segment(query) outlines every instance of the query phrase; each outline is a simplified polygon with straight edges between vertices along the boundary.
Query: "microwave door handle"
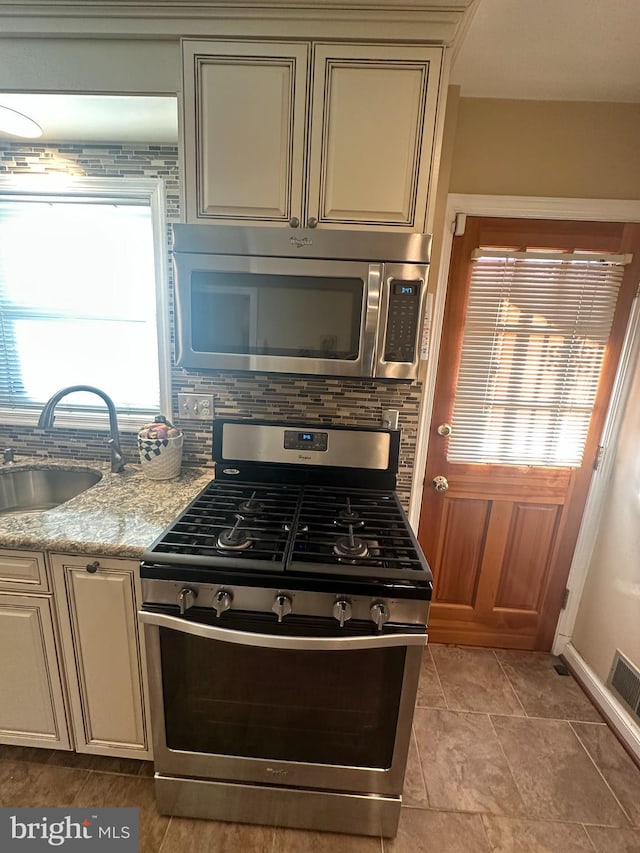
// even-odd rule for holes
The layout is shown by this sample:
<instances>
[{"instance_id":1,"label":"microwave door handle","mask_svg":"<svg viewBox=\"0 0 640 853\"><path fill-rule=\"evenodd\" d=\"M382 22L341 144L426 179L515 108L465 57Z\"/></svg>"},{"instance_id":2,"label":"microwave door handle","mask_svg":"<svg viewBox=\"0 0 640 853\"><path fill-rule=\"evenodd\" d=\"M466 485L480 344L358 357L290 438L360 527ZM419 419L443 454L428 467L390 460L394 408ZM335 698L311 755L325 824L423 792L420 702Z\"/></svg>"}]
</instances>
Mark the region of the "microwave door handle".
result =
<instances>
[{"instance_id":1,"label":"microwave door handle","mask_svg":"<svg viewBox=\"0 0 640 853\"><path fill-rule=\"evenodd\" d=\"M364 650L403 646L425 646L427 641L426 633L412 633L380 634L368 636L322 637L287 636L263 634L204 624L165 614L146 611L138 611L139 619L143 624L176 630L186 634L233 644L276 649L315 651Z\"/></svg>"},{"instance_id":2,"label":"microwave door handle","mask_svg":"<svg viewBox=\"0 0 640 853\"><path fill-rule=\"evenodd\" d=\"M375 375L376 347L381 299L382 274L383 268L381 264L370 264L368 270L367 285L366 290L367 298L363 347L363 375L372 377Z\"/></svg>"}]
</instances>

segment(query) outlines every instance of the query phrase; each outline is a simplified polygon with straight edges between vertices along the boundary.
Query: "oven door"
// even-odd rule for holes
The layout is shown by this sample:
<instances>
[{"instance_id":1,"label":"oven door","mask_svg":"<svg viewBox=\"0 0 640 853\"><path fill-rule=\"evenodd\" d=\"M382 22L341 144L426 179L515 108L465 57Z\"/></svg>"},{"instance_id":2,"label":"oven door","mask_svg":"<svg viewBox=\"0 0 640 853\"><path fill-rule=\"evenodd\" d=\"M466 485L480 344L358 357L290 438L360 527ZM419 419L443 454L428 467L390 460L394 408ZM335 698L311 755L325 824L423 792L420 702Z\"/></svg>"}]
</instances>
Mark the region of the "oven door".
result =
<instances>
[{"instance_id":1,"label":"oven door","mask_svg":"<svg viewBox=\"0 0 640 853\"><path fill-rule=\"evenodd\" d=\"M285 258L229 256L179 252L174 255L176 277L177 365L185 368L239 370L373 377L382 264L376 263Z\"/></svg>"},{"instance_id":2,"label":"oven door","mask_svg":"<svg viewBox=\"0 0 640 853\"><path fill-rule=\"evenodd\" d=\"M339 632L333 620L288 616L281 625L266 615L232 612L218 619L211 610L192 608L186 618L175 615L175 607L155 607L138 614L144 625L148 660L155 764L156 773L164 775L393 795L401 795L422 653L427 638L424 627L411 626L378 633L369 623L348 624Z\"/></svg>"}]
</instances>

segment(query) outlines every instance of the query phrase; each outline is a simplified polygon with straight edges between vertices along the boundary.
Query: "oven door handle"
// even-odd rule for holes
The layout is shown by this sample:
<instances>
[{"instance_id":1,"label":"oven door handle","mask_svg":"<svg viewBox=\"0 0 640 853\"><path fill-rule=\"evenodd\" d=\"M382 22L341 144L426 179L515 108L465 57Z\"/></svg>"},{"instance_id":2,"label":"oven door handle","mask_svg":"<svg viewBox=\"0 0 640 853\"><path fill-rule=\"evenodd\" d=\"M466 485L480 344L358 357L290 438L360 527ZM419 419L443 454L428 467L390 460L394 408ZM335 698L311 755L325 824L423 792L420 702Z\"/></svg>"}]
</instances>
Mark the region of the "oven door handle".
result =
<instances>
[{"instance_id":1,"label":"oven door handle","mask_svg":"<svg viewBox=\"0 0 640 853\"><path fill-rule=\"evenodd\" d=\"M425 646L427 641L427 632L414 633L380 634L368 636L322 637L288 636L264 634L208 625L157 612L138 611L139 619L143 624L176 630L186 634L235 644L265 648L312 651L317 650L331 651L376 649L380 648L404 646Z\"/></svg>"}]
</instances>

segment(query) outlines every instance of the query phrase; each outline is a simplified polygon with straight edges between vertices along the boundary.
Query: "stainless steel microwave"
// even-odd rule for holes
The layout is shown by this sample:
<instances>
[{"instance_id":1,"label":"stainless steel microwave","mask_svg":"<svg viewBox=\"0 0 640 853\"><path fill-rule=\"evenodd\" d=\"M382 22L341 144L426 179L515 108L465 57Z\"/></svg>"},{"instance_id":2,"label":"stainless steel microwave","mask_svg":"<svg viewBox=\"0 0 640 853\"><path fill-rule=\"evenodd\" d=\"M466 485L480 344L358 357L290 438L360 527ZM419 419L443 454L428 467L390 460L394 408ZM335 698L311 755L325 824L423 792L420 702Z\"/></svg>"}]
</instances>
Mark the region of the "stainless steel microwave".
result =
<instances>
[{"instance_id":1,"label":"stainless steel microwave","mask_svg":"<svg viewBox=\"0 0 640 853\"><path fill-rule=\"evenodd\" d=\"M431 237L421 234L404 234L200 225L173 225L177 364L186 369L251 371L410 380L417 376Z\"/></svg>"}]
</instances>

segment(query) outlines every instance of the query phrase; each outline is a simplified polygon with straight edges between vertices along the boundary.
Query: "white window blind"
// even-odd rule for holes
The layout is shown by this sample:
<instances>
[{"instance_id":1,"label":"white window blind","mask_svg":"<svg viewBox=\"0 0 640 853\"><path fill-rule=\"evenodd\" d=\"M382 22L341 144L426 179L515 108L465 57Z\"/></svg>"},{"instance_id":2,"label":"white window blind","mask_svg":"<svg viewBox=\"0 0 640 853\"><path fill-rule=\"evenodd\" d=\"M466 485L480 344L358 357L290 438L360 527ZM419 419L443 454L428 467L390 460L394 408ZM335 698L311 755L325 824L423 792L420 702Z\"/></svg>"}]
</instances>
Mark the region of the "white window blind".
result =
<instances>
[{"instance_id":1,"label":"white window blind","mask_svg":"<svg viewBox=\"0 0 640 853\"><path fill-rule=\"evenodd\" d=\"M0 405L7 407L39 407L56 391L68 385L87 384L98 386L111 396L120 411L146 411L159 409L159 371L156 309L156 282L152 214L150 201L127 197L125 185L119 198L84 195L25 195L0 197ZM101 406L93 395L74 394L64 405L90 407Z\"/></svg>"},{"instance_id":2,"label":"white window blind","mask_svg":"<svg viewBox=\"0 0 640 853\"><path fill-rule=\"evenodd\" d=\"M626 258L603 258L585 253L573 255L545 253L479 250L472 261L470 290L447 456L449 461L460 462L556 466L580 466L604 356Z\"/></svg>"}]
</instances>

